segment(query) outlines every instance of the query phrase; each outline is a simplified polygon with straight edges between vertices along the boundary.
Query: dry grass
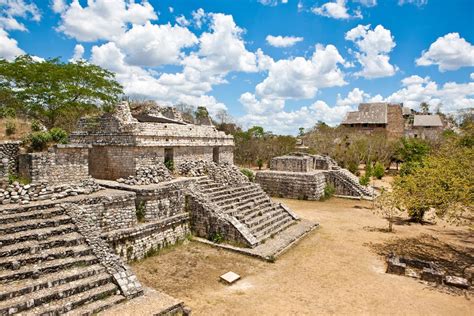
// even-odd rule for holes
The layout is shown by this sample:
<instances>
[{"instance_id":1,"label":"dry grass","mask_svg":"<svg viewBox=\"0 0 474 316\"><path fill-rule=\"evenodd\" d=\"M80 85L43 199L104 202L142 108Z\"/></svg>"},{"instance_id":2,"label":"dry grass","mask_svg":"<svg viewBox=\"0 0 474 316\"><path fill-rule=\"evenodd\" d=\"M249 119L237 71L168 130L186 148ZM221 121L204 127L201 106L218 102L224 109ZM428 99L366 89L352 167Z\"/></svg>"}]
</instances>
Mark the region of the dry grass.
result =
<instances>
[{"instance_id":1,"label":"dry grass","mask_svg":"<svg viewBox=\"0 0 474 316\"><path fill-rule=\"evenodd\" d=\"M18 118L13 118L15 119L0 119L0 141L13 140L20 140L22 139L31 132L31 123L27 120L22 119ZM16 127L16 131L14 134L10 135L6 135L6 126L7 122L12 122L14 123Z\"/></svg>"}]
</instances>

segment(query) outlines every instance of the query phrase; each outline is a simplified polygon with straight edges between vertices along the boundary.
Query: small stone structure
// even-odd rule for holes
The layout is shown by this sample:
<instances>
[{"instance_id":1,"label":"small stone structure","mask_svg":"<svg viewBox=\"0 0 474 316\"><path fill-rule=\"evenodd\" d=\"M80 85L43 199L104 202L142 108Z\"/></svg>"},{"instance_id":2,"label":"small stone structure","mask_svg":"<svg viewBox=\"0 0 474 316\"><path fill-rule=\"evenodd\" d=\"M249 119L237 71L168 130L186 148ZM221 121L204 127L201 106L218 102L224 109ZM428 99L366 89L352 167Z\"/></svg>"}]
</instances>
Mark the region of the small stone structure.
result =
<instances>
[{"instance_id":1,"label":"small stone structure","mask_svg":"<svg viewBox=\"0 0 474 316\"><path fill-rule=\"evenodd\" d=\"M70 135L71 142L91 145L89 156L89 164L90 174L95 178L109 180L114 180L136 175L138 170L142 168L154 167L159 163L163 163L177 167L181 164L190 161L200 160L219 163L224 162L233 163L233 137L217 130L213 125L196 125L177 120L180 116L170 119L161 114L160 108L143 112L131 112L126 102L117 106L115 113L109 113L97 118L84 118L80 120L78 130Z\"/></svg>"},{"instance_id":2,"label":"small stone structure","mask_svg":"<svg viewBox=\"0 0 474 316\"><path fill-rule=\"evenodd\" d=\"M369 188L359 184L358 178L347 170L339 167L335 161L328 156L316 155L312 155L304 153L293 153L288 155L273 158L270 163L270 170L260 171L256 173L256 182L260 184L265 191L272 196L308 200L318 200L323 196L326 185L331 184L335 189L335 194L340 196L364 198L370 198L373 194Z\"/></svg>"},{"instance_id":3,"label":"small stone structure","mask_svg":"<svg viewBox=\"0 0 474 316\"><path fill-rule=\"evenodd\" d=\"M7 179L9 174L16 174L18 167L18 162L17 158L19 154L20 146L21 142L17 141L5 141L0 143L0 180L4 180Z\"/></svg>"},{"instance_id":4,"label":"small stone structure","mask_svg":"<svg viewBox=\"0 0 474 316\"><path fill-rule=\"evenodd\" d=\"M398 256L393 254L388 255L386 260L387 264L387 268L386 273L394 274L416 278L429 282L451 286L463 289L469 289L470 285L470 281L463 277L447 275L446 272L442 271L436 263L422 260Z\"/></svg>"}]
</instances>

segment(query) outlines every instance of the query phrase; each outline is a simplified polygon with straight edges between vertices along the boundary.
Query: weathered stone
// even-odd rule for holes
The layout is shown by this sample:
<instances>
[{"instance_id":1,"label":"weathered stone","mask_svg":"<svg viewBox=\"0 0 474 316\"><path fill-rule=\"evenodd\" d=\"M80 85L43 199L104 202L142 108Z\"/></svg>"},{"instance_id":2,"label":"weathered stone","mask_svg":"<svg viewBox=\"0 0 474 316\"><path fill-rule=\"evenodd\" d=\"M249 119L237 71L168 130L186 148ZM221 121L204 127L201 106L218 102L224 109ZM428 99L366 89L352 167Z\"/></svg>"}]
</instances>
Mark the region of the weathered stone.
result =
<instances>
[{"instance_id":1,"label":"weathered stone","mask_svg":"<svg viewBox=\"0 0 474 316\"><path fill-rule=\"evenodd\" d=\"M455 276L445 276L445 284L448 285L464 289L468 289L469 287L469 283L467 279L461 277Z\"/></svg>"}]
</instances>

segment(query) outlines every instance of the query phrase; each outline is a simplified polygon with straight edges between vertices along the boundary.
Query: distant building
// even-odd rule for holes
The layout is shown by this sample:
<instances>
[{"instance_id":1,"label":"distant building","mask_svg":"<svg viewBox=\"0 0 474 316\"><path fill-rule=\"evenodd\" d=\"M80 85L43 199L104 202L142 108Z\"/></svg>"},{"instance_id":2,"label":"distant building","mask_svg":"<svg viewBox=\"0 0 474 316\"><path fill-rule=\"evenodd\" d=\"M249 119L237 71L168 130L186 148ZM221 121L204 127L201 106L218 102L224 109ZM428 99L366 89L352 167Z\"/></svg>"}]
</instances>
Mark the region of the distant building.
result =
<instances>
[{"instance_id":1,"label":"distant building","mask_svg":"<svg viewBox=\"0 0 474 316\"><path fill-rule=\"evenodd\" d=\"M361 103L358 108L358 111L348 112L341 125L351 129L369 134L376 132L385 132L388 137L398 138L404 136L404 117L403 106L400 104L378 103Z\"/></svg>"},{"instance_id":2,"label":"distant building","mask_svg":"<svg viewBox=\"0 0 474 316\"><path fill-rule=\"evenodd\" d=\"M426 139L435 139L441 134L444 129L444 125L439 115L435 115L425 114L421 115L416 113L413 117L413 122L405 131L405 136L408 137Z\"/></svg>"},{"instance_id":3,"label":"distant building","mask_svg":"<svg viewBox=\"0 0 474 316\"><path fill-rule=\"evenodd\" d=\"M419 114L413 110L400 104L381 103L361 103L358 108L358 111L348 112L341 125L359 132L370 134L377 132L384 132L390 138L408 137L426 139L436 139L444 129L444 125L440 115L430 114Z\"/></svg>"}]
</instances>

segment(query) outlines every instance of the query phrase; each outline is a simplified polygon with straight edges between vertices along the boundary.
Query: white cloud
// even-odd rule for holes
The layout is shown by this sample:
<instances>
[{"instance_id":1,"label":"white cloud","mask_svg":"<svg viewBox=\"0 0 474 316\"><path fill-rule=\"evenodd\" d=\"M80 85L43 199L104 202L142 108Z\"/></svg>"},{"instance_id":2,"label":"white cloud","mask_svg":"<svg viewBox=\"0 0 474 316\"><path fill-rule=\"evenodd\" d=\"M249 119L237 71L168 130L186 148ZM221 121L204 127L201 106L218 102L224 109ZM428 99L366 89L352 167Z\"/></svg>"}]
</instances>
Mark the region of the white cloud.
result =
<instances>
[{"instance_id":1,"label":"white cloud","mask_svg":"<svg viewBox=\"0 0 474 316\"><path fill-rule=\"evenodd\" d=\"M363 5L364 6L369 7L373 7L377 5L377 0L354 0L354 2L357 2Z\"/></svg>"},{"instance_id":2,"label":"white cloud","mask_svg":"<svg viewBox=\"0 0 474 316\"><path fill-rule=\"evenodd\" d=\"M419 7L426 5L428 2L428 0L399 0L398 3L398 5L410 4L415 5Z\"/></svg>"},{"instance_id":3,"label":"white cloud","mask_svg":"<svg viewBox=\"0 0 474 316\"><path fill-rule=\"evenodd\" d=\"M450 70L456 70L462 67L470 66L474 66L474 46L468 42L463 38L460 37L459 33L449 33L442 37L440 37L433 43L429 47L428 51L423 51L422 56L416 60L416 64L420 66L438 65L439 71L443 72Z\"/></svg>"},{"instance_id":4,"label":"white cloud","mask_svg":"<svg viewBox=\"0 0 474 316\"><path fill-rule=\"evenodd\" d=\"M348 93L347 97L344 98L343 99L339 93L337 96L336 106L349 106L353 107L359 104L360 103L362 103L370 97L370 95L366 93L362 90L358 88L354 88L353 90Z\"/></svg>"},{"instance_id":5,"label":"white cloud","mask_svg":"<svg viewBox=\"0 0 474 316\"><path fill-rule=\"evenodd\" d=\"M361 71L356 73L357 76L361 76L367 78L374 78L390 76L394 75L397 70L397 68L391 64L389 54L396 45L396 44L390 30L386 29L381 25L377 25L372 31L370 28L370 25L359 25L346 33L345 39L354 42L359 51L354 54L362 67Z\"/></svg>"},{"instance_id":6,"label":"white cloud","mask_svg":"<svg viewBox=\"0 0 474 316\"><path fill-rule=\"evenodd\" d=\"M38 22L41 20L41 16L40 12L38 8L35 4L28 1L22 0L0 0L0 28L3 28L5 30L12 30L27 31L26 27L20 22L19 23L18 18L29 19Z\"/></svg>"},{"instance_id":7,"label":"white cloud","mask_svg":"<svg viewBox=\"0 0 474 316\"><path fill-rule=\"evenodd\" d=\"M74 49L74 53L70 61L75 61L83 59L83 56L85 51L84 47L80 44L76 44Z\"/></svg>"},{"instance_id":8,"label":"white cloud","mask_svg":"<svg viewBox=\"0 0 474 316\"><path fill-rule=\"evenodd\" d=\"M17 56L25 53L24 52L24 51L18 47L18 42L14 39L10 38L7 32L0 28L0 58L3 58L9 60L13 59Z\"/></svg>"},{"instance_id":9,"label":"white cloud","mask_svg":"<svg viewBox=\"0 0 474 316\"><path fill-rule=\"evenodd\" d=\"M126 60L129 64L144 66L156 66L166 64L176 64L183 56L181 49L192 46L198 43L197 37L186 28L177 25L171 26L170 24L158 25L147 22L143 25L135 25L117 40L117 44L127 56Z\"/></svg>"},{"instance_id":10,"label":"white cloud","mask_svg":"<svg viewBox=\"0 0 474 316\"><path fill-rule=\"evenodd\" d=\"M200 8L197 10L192 12L193 21L197 28L201 28L203 23L204 23L207 16L205 12L202 8Z\"/></svg>"},{"instance_id":11,"label":"white cloud","mask_svg":"<svg viewBox=\"0 0 474 316\"><path fill-rule=\"evenodd\" d=\"M277 0L256 0L263 5L268 6L274 6L278 5L279 1ZM283 4L287 4L288 2L288 0L281 0L282 5Z\"/></svg>"},{"instance_id":12,"label":"white cloud","mask_svg":"<svg viewBox=\"0 0 474 316\"><path fill-rule=\"evenodd\" d=\"M346 84L343 73L338 66L338 64L344 64L344 60L335 46L331 45L324 46L318 44L310 60L302 57L297 57L293 59L286 59L275 62L270 65L267 78L256 86L256 93L259 98L276 99L301 99L314 97L318 89L327 87L340 86Z\"/></svg>"},{"instance_id":13,"label":"white cloud","mask_svg":"<svg viewBox=\"0 0 474 316\"><path fill-rule=\"evenodd\" d=\"M67 8L67 4L66 4L65 0L52 0L52 5L51 3L52 10L56 13L62 13Z\"/></svg>"},{"instance_id":14,"label":"white cloud","mask_svg":"<svg viewBox=\"0 0 474 316\"><path fill-rule=\"evenodd\" d=\"M350 15L346 6L346 0L336 0L333 2L328 2L319 7L312 8L312 12L315 14L327 17L338 19L363 18L360 11L356 10L353 16Z\"/></svg>"},{"instance_id":15,"label":"white cloud","mask_svg":"<svg viewBox=\"0 0 474 316\"><path fill-rule=\"evenodd\" d=\"M471 73L470 75L470 79L473 80L474 80L474 73Z\"/></svg>"},{"instance_id":16,"label":"white cloud","mask_svg":"<svg viewBox=\"0 0 474 316\"><path fill-rule=\"evenodd\" d=\"M181 16L176 17L176 19L175 19L177 24L183 27L186 27L190 25L192 23L190 22L186 19L184 15L179 15Z\"/></svg>"},{"instance_id":17,"label":"white cloud","mask_svg":"<svg viewBox=\"0 0 474 316\"><path fill-rule=\"evenodd\" d=\"M127 23L138 24L143 24L147 21L157 19L157 16L152 6L146 1L140 4L133 1L117 0L113 1L105 0L89 0L86 6L82 7L78 0L74 0L69 6L61 12L61 21L58 30L73 38L82 41L113 40L122 35L126 31Z\"/></svg>"},{"instance_id":18,"label":"white cloud","mask_svg":"<svg viewBox=\"0 0 474 316\"><path fill-rule=\"evenodd\" d=\"M174 8L170 6L168 9L170 13L173 13L174 12Z\"/></svg>"},{"instance_id":19,"label":"white cloud","mask_svg":"<svg viewBox=\"0 0 474 316\"><path fill-rule=\"evenodd\" d=\"M303 41L304 39L303 37L285 36L275 36L269 35L266 37L266 41L272 46L277 47L290 47L294 45L299 42Z\"/></svg>"}]
</instances>

